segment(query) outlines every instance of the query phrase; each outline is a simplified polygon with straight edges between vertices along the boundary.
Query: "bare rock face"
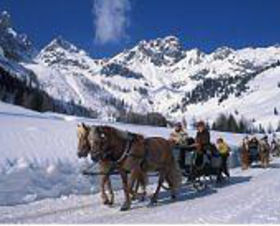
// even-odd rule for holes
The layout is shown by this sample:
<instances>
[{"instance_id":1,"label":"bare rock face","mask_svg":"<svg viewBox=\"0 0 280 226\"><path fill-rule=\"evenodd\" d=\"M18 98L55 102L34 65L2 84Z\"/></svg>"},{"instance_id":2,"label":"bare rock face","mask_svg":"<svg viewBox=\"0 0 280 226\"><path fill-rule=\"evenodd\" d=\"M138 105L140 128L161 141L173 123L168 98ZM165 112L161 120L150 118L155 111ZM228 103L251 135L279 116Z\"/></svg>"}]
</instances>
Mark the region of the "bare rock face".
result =
<instances>
[{"instance_id":1,"label":"bare rock face","mask_svg":"<svg viewBox=\"0 0 280 226\"><path fill-rule=\"evenodd\" d=\"M35 56L36 52L36 51L28 37L24 34L19 34L14 30L12 26L11 17L8 12L5 11L1 13L0 18L0 45L2 48L6 57L14 61L29 61Z\"/></svg>"}]
</instances>

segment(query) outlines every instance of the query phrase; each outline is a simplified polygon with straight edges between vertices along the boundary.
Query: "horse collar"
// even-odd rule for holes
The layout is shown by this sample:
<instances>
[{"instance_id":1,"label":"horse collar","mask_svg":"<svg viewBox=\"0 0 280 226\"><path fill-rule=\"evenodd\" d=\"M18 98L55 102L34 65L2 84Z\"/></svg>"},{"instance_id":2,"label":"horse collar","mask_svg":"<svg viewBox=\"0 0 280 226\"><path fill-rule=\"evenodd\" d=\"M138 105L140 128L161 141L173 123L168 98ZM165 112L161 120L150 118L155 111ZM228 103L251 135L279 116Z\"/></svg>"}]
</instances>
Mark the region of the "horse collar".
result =
<instances>
[{"instance_id":1,"label":"horse collar","mask_svg":"<svg viewBox=\"0 0 280 226\"><path fill-rule=\"evenodd\" d=\"M130 155L130 151L135 137L133 136L134 135L129 133L128 136L128 138L126 142L125 149L121 157L115 162L120 163L124 160L124 159Z\"/></svg>"}]
</instances>

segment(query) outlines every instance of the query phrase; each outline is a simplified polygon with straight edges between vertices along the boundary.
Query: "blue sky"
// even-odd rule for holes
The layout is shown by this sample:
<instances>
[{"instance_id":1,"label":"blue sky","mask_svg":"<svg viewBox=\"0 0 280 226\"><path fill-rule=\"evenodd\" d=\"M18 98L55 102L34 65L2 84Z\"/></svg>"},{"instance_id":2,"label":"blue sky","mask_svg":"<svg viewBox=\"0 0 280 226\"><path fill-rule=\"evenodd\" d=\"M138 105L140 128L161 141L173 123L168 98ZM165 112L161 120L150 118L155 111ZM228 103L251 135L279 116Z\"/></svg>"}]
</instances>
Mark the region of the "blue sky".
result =
<instances>
[{"instance_id":1,"label":"blue sky","mask_svg":"<svg viewBox=\"0 0 280 226\"><path fill-rule=\"evenodd\" d=\"M150 39L172 35L179 37L186 49L197 48L207 52L212 51L218 47L226 45L236 48L247 46L265 46L280 43L280 0L274 0L0 0L0 10L7 10L12 16L14 24L17 30L28 34L38 49L42 47L59 35L87 51L94 57L104 57L111 56L125 49L133 46L142 39Z\"/></svg>"}]
</instances>

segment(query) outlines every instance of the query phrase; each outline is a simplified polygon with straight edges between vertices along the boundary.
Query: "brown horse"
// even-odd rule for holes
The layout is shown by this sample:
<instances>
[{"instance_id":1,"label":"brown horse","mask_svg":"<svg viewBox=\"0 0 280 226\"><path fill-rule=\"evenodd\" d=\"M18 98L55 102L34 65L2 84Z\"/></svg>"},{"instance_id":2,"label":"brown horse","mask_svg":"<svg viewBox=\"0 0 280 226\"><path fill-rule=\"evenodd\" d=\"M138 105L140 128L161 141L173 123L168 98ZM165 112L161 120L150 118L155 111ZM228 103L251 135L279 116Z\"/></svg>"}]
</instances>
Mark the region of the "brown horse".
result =
<instances>
[{"instance_id":1,"label":"brown horse","mask_svg":"<svg viewBox=\"0 0 280 226\"><path fill-rule=\"evenodd\" d=\"M131 172L131 180L134 181L136 180L145 186L146 184L147 172L151 171L155 171L159 172L159 181L156 190L151 199L152 203L157 202L158 194L165 179L171 188L171 194L172 198L175 198L175 193L181 182L181 175L174 158L168 141L159 137L145 138L140 135L122 131L112 127L104 126L87 127L83 125L78 126L78 134L83 134L83 138L79 135L79 148L78 156L81 157L89 153L94 161L109 162L118 170L121 176L123 184L123 188L125 195L125 201L120 210L126 210L130 208L131 201L130 196L130 188L128 180L127 172Z\"/></svg>"},{"instance_id":2,"label":"brown horse","mask_svg":"<svg viewBox=\"0 0 280 226\"><path fill-rule=\"evenodd\" d=\"M111 169L113 169L113 163L110 161L99 161L99 167L101 178L100 188L101 192L101 196L103 204L108 205L112 205L114 202L114 194L111 183L110 178L109 178ZM89 132L90 134L91 127L86 125L82 123L81 125L79 124L77 128L78 128L78 157L81 158L86 158L89 154L91 158L95 163L96 159L91 154L91 145L88 138ZM106 192L106 188L108 189L110 196L109 198Z\"/></svg>"},{"instance_id":3,"label":"brown horse","mask_svg":"<svg viewBox=\"0 0 280 226\"><path fill-rule=\"evenodd\" d=\"M242 170L245 170L249 168L250 164L250 160L249 145L249 139L246 137L245 137L242 142L241 151L241 160Z\"/></svg>"}]
</instances>

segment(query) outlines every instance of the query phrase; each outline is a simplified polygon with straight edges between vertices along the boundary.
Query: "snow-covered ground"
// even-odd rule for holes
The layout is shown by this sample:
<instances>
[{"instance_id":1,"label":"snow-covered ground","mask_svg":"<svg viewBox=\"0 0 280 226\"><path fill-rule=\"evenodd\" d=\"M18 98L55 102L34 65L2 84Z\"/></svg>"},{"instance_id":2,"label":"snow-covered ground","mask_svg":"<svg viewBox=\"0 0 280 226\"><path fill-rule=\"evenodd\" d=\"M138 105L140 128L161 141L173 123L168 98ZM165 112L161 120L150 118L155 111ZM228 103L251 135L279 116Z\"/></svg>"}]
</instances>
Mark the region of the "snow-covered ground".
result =
<instances>
[{"instance_id":1,"label":"snow-covered ground","mask_svg":"<svg viewBox=\"0 0 280 226\"><path fill-rule=\"evenodd\" d=\"M221 188L211 187L205 191L198 194L189 187L183 187L178 202L170 203L162 191L160 205L152 208L147 207L148 201L141 203L135 203L132 210L126 213L119 212L120 204L123 199L123 194L118 192L116 204L111 208L101 206L98 191L98 177L84 177L80 171L92 163L87 160L79 160L76 155L77 140L76 131L76 124L82 121L91 124L105 124L105 122L89 119L50 113L43 114L0 102L0 147L1 151L0 162L0 223L8 222L43 223L75 223L88 222L116 223L129 222L133 223L156 222L172 223L217 222L230 222L234 223L253 222L262 222L271 223L280 222L280 205L278 192L280 188L279 173L280 162L275 160L272 168L265 170L258 168L251 169L244 173L238 168L232 169L232 180ZM115 127L140 133L149 136L157 136L168 137L171 129L163 128L131 125L127 124L111 123ZM244 136L235 134L211 132L213 141L220 136L224 137L232 147L236 147ZM120 187L118 176L114 176L113 184L116 189ZM150 193L155 185L151 184L149 188ZM195 131L189 130L190 135L194 135ZM232 159L232 164L237 160Z\"/></svg>"},{"instance_id":2,"label":"snow-covered ground","mask_svg":"<svg viewBox=\"0 0 280 226\"><path fill-rule=\"evenodd\" d=\"M0 222L3 223L133 223L235 223L280 223L280 201L279 192L280 186L279 175L280 161L276 160L269 169L253 168L243 173L239 168L232 170L232 180L221 187L210 187L206 190L202 192L197 192L188 187L182 187L178 202L170 202L166 192L161 192L161 199L158 205L151 207L148 206L148 200L141 203L135 202L131 210L127 212L120 212L119 209L123 199L123 193L117 192L115 205L111 207L107 207L100 204L100 199L99 194L91 195L74 195L66 196L56 199L46 199L25 205L21 205L10 207L0 207ZM153 186L149 187L149 193L151 193Z\"/></svg>"}]
</instances>

